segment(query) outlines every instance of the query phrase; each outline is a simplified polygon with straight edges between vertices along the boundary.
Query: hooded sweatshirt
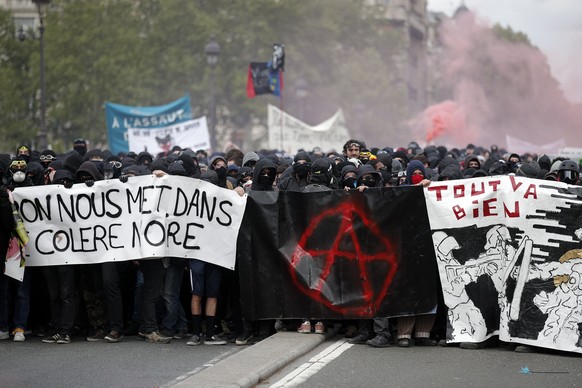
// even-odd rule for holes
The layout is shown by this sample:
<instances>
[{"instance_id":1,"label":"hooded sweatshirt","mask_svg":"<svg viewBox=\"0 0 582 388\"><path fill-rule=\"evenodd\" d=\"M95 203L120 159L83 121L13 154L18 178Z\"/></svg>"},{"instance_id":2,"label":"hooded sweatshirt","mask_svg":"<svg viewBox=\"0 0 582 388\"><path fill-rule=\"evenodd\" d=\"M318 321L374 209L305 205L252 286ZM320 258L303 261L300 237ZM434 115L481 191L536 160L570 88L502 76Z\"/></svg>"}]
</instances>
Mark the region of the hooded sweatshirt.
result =
<instances>
[{"instance_id":1,"label":"hooded sweatshirt","mask_svg":"<svg viewBox=\"0 0 582 388\"><path fill-rule=\"evenodd\" d=\"M372 187L374 187L380 188L378 187L383 187L383 180L382 175L378 172L370 165L363 165L358 168L358 181L357 185L360 186L363 184L362 182L364 175L371 174L375 179L375 186Z\"/></svg>"},{"instance_id":2,"label":"hooded sweatshirt","mask_svg":"<svg viewBox=\"0 0 582 388\"><path fill-rule=\"evenodd\" d=\"M76 177L78 178L81 174L86 174L90 175L93 179L94 181L103 180L103 176L99 171L96 165L90 161L86 161L80 166L76 173Z\"/></svg>"},{"instance_id":3,"label":"hooded sweatshirt","mask_svg":"<svg viewBox=\"0 0 582 388\"><path fill-rule=\"evenodd\" d=\"M423 176L426 177L426 173L424 165L421 161L417 160L412 160L407 166L406 174L406 178L405 185L411 185L413 184L411 180L412 175L414 171L419 170L421 171Z\"/></svg>"},{"instance_id":4,"label":"hooded sweatshirt","mask_svg":"<svg viewBox=\"0 0 582 388\"><path fill-rule=\"evenodd\" d=\"M253 176L251 190L262 191L270 191L274 190L272 185L275 179L276 175L276 166L274 162L270 159L265 157L258 160L253 170ZM270 169L269 175L270 179L270 184L265 184L261 182L260 174L263 169Z\"/></svg>"}]
</instances>

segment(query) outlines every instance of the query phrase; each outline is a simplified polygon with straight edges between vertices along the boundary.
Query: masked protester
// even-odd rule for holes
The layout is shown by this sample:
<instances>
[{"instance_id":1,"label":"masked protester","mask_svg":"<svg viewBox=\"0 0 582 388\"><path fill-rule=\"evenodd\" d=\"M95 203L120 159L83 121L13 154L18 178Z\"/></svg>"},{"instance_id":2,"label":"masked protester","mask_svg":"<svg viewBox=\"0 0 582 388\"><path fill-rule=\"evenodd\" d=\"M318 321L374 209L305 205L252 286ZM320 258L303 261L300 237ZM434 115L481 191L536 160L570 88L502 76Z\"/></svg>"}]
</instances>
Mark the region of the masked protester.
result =
<instances>
[{"instance_id":1,"label":"masked protester","mask_svg":"<svg viewBox=\"0 0 582 388\"><path fill-rule=\"evenodd\" d=\"M371 165L364 165L359 167L358 172L358 176L357 187L359 191L363 191L369 188L379 188L383 187L383 179L380 173L374 169Z\"/></svg>"},{"instance_id":2,"label":"masked protester","mask_svg":"<svg viewBox=\"0 0 582 388\"><path fill-rule=\"evenodd\" d=\"M300 191L309 184L308 177L311 166L311 158L307 152L298 152L295 156L294 161L290 168L291 174L281 179L278 188L283 191Z\"/></svg>"},{"instance_id":3,"label":"masked protester","mask_svg":"<svg viewBox=\"0 0 582 388\"><path fill-rule=\"evenodd\" d=\"M73 148L77 153L83 157L86 155L87 151L87 144L85 140L86 139L79 138L74 140L74 143Z\"/></svg>"},{"instance_id":4,"label":"masked protester","mask_svg":"<svg viewBox=\"0 0 582 388\"><path fill-rule=\"evenodd\" d=\"M346 190L355 189L357 186L357 180L358 180L357 176L358 172L356 167L350 164L342 168L341 172L340 181L340 188Z\"/></svg>"},{"instance_id":5,"label":"masked protester","mask_svg":"<svg viewBox=\"0 0 582 388\"><path fill-rule=\"evenodd\" d=\"M218 155L211 158L209 166L211 170L215 171L218 177L218 186L224 188L230 189L234 189L234 185L227 179L227 163L225 158L219 155Z\"/></svg>"},{"instance_id":6,"label":"masked protester","mask_svg":"<svg viewBox=\"0 0 582 388\"><path fill-rule=\"evenodd\" d=\"M420 346L437 346L437 341L430 338L430 334L436 317L436 307L426 314L398 317L397 322L397 345L400 347L409 347L413 345ZM431 181L425 178L425 168L422 162L418 160L413 160L408 163L406 173L406 180L405 185L409 186L413 185L426 187L430 185ZM414 341L412 338L413 329L415 333Z\"/></svg>"},{"instance_id":7,"label":"masked protester","mask_svg":"<svg viewBox=\"0 0 582 388\"><path fill-rule=\"evenodd\" d=\"M412 160L407 166L406 174L406 178L405 185L421 185L425 187L429 186L431 181L426 178L425 168L422 162L418 160Z\"/></svg>"},{"instance_id":8,"label":"masked protester","mask_svg":"<svg viewBox=\"0 0 582 388\"><path fill-rule=\"evenodd\" d=\"M7 182L7 186L12 188L19 187L33 186L33 182L27 174L27 170L28 164L23 158L19 157L12 160L9 167L9 172L10 176Z\"/></svg>"},{"instance_id":9,"label":"masked protester","mask_svg":"<svg viewBox=\"0 0 582 388\"><path fill-rule=\"evenodd\" d=\"M78 302L78 282L77 267L73 265L56 265L42 267L43 273L45 277L50 301L51 329L41 341L44 343L70 344L76 315ZM63 190L72 187L75 177L76 169L72 166L77 164L74 157L67 166L56 170L53 179L52 184L57 185L64 185ZM78 157L82 159L79 155L73 152Z\"/></svg>"},{"instance_id":10,"label":"masked protester","mask_svg":"<svg viewBox=\"0 0 582 388\"><path fill-rule=\"evenodd\" d=\"M580 168L579 164L571 160L563 160L559 166L557 171L558 181L572 185L578 185L580 182L579 176Z\"/></svg>"},{"instance_id":11,"label":"masked protester","mask_svg":"<svg viewBox=\"0 0 582 388\"><path fill-rule=\"evenodd\" d=\"M54 151L50 150L46 150L42 151L39 157L40 161L40 163L43 167L45 171L47 171L49 167L50 163L56 160L56 154Z\"/></svg>"},{"instance_id":12,"label":"masked protester","mask_svg":"<svg viewBox=\"0 0 582 388\"><path fill-rule=\"evenodd\" d=\"M116 179L120 177L121 176L122 168L122 162L115 160L112 160L105 162L103 166L104 171L103 172L104 179Z\"/></svg>"},{"instance_id":13,"label":"masked protester","mask_svg":"<svg viewBox=\"0 0 582 388\"><path fill-rule=\"evenodd\" d=\"M240 288L238 272L238 266L233 274L229 272L225 273L226 279L230 277L231 291L229 299L232 303L234 330L237 335L235 341L236 345L240 346L249 344L251 340L255 337L255 333L263 331L269 332L271 325L271 321L266 321L254 322L246 320L242 317L242 307L240 304ZM277 172L277 166L271 159L264 157L258 159L253 169L253 173L251 183L251 191L274 191L275 187L273 185L275 181ZM246 238L240 238L238 244L244 244L252 238L252 233L251 236ZM240 233L249 233L246 229Z\"/></svg>"},{"instance_id":14,"label":"masked protester","mask_svg":"<svg viewBox=\"0 0 582 388\"><path fill-rule=\"evenodd\" d=\"M1 259L0 268L0 339L8 339L12 328L13 341L20 342L25 341L25 332L30 308L31 276L31 268L25 267L23 281L17 281L5 275L5 260ZM33 185L32 181L27 175L27 163L22 156L13 159L9 166L10 179L7 186L0 187L0 253L4 259L7 255L8 245L14 226L10 195L10 191L18 190L19 188ZM41 171L42 177L42 166L37 166Z\"/></svg>"},{"instance_id":15,"label":"masked protester","mask_svg":"<svg viewBox=\"0 0 582 388\"><path fill-rule=\"evenodd\" d=\"M332 167L330 162L322 158L320 158L311 164L311 170L309 176L309 184L303 190L304 192L308 192L327 191L331 190L335 185Z\"/></svg>"},{"instance_id":16,"label":"masked protester","mask_svg":"<svg viewBox=\"0 0 582 388\"><path fill-rule=\"evenodd\" d=\"M267 158L260 158L257 162L253 170L253 176L252 181L251 190L262 191L274 191L273 185L276 177L276 167L275 163L271 160Z\"/></svg>"},{"instance_id":17,"label":"masked protester","mask_svg":"<svg viewBox=\"0 0 582 388\"><path fill-rule=\"evenodd\" d=\"M27 163L30 161L30 157L31 151L29 146L25 145L22 145L17 148L17 150L16 157L26 161Z\"/></svg>"}]
</instances>

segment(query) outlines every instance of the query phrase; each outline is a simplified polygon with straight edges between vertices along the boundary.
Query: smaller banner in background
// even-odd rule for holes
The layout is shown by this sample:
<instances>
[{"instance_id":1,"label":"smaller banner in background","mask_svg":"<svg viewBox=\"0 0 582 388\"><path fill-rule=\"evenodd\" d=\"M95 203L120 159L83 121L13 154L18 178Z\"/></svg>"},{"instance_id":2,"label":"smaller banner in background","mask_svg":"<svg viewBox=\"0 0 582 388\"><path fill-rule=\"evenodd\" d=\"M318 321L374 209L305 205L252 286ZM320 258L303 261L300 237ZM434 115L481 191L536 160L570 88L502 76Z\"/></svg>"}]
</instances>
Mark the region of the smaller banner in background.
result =
<instances>
[{"instance_id":1,"label":"smaller banner in background","mask_svg":"<svg viewBox=\"0 0 582 388\"><path fill-rule=\"evenodd\" d=\"M193 150L204 149L210 149L210 139L207 125L206 116L199 119L182 122L168 127L152 129L130 128L128 130L129 148L135 152L147 151L154 155L161 153L167 154L176 144L182 148L189 148Z\"/></svg>"}]
</instances>

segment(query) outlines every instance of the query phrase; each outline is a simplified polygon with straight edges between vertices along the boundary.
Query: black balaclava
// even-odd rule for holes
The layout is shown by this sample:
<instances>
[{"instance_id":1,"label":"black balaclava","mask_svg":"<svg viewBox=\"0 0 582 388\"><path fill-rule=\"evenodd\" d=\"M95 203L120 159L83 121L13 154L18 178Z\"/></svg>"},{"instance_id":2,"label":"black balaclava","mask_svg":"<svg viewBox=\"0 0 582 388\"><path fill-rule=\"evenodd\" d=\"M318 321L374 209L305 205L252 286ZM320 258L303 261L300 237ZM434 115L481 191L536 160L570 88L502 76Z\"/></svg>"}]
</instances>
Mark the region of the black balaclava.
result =
<instances>
[{"instance_id":1,"label":"black balaclava","mask_svg":"<svg viewBox=\"0 0 582 388\"><path fill-rule=\"evenodd\" d=\"M85 140L86 139L79 138L75 140L74 139L74 144L73 149L76 151L83 157L86 155L87 151L87 144Z\"/></svg>"},{"instance_id":2,"label":"black balaclava","mask_svg":"<svg viewBox=\"0 0 582 388\"><path fill-rule=\"evenodd\" d=\"M310 167L311 159L307 152L298 152L295 156L293 165L293 172L297 177L301 179L305 179L308 175L310 171ZM300 160L306 160L308 163L296 163Z\"/></svg>"}]
</instances>

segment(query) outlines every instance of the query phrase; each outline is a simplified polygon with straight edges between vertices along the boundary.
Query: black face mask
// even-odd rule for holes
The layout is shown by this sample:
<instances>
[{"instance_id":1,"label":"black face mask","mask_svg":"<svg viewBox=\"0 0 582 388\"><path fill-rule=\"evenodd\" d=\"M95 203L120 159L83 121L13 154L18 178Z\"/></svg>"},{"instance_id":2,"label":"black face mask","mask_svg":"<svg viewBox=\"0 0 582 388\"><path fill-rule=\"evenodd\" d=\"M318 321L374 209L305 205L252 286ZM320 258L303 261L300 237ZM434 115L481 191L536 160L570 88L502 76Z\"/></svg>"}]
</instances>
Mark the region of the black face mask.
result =
<instances>
[{"instance_id":1,"label":"black face mask","mask_svg":"<svg viewBox=\"0 0 582 388\"><path fill-rule=\"evenodd\" d=\"M220 167L214 170L217 174L219 179L223 179L226 178L227 174L227 169L224 167Z\"/></svg>"},{"instance_id":2,"label":"black face mask","mask_svg":"<svg viewBox=\"0 0 582 388\"><path fill-rule=\"evenodd\" d=\"M271 176L267 175L261 175L260 177L259 175L258 181L259 185L264 186L270 186L272 185L274 180Z\"/></svg>"},{"instance_id":3,"label":"black face mask","mask_svg":"<svg viewBox=\"0 0 582 388\"><path fill-rule=\"evenodd\" d=\"M300 178L306 178L310 170L310 166L307 162L302 164L294 164L293 167L293 172Z\"/></svg>"},{"instance_id":4,"label":"black face mask","mask_svg":"<svg viewBox=\"0 0 582 388\"><path fill-rule=\"evenodd\" d=\"M357 179L356 177L348 177L343 180L343 186L345 187L354 188L356 187Z\"/></svg>"},{"instance_id":5,"label":"black face mask","mask_svg":"<svg viewBox=\"0 0 582 388\"><path fill-rule=\"evenodd\" d=\"M374 179L368 178L364 178L363 180L362 178L362 183L367 186L370 187L375 187L376 185L376 181Z\"/></svg>"}]
</instances>

